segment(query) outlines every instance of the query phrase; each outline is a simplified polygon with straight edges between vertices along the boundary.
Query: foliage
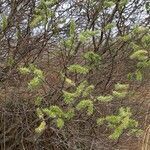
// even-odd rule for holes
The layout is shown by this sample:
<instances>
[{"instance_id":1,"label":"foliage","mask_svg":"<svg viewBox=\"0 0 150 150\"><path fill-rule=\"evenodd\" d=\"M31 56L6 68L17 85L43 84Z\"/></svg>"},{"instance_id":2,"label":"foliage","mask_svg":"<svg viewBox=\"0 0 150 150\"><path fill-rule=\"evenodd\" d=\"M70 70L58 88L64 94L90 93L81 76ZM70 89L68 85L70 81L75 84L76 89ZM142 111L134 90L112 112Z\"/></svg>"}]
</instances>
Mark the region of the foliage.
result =
<instances>
[{"instance_id":1,"label":"foliage","mask_svg":"<svg viewBox=\"0 0 150 150\"><path fill-rule=\"evenodd\" d=\"M58 0L47 0L49 1L45 0L40 0L40 2L35 11L34 14L32 21L30 24L31 27L35 27L40 25L42 24L46 25L48 21L48 17L49 18L53 16L53 13L49 8L53 7L57 1Z\"/></svg>"},{"instance_id":2,"label":"foliage","mask_svg":"<svg viewBox=\"0 0 150 150\"><path fill-rule=\"evenodd\" d=\"M36 132L41 133L44 131L46 124L44 120L44 114L50 118L52 118L58 128L62 129L64 127L65 123L67 120L71 120L77 114L75 110L80 111L84 111L86 110L88 116L91 116L95 111L95 104L98 102L110 102L114 100L115 99L121 99L125 98L128 92L129 86L129 84L123 84L119 83L115 84L114 89L112 93L112 96L111 94L103 96L102 95L98 96L92 95L92 91L94 90L94 85L89 85L89 83L85 80L77 84L72 80L67 77L63 74L63 79L65 79L65 84L69 84L70 86L74 87L74 91L70 92L63 90L63 97L64 101L67 106L67 112L66 112L57 105L52 105L52 106L40 109L41 108L37 108L37 116L42 120L40 125L36 128ZM113 133L108 137L115 140L119 138L122 133L127 129L132 129L130 130L136 129L138 125L136 121L132 119L131 118L132 114L129 108L124 108L120 107L118 115L111 115L101 118L97 119L97 125L101 125L107 122L109 128L113 129ZM35 67L34 65L30 65L28 68L24 67L21 67L20 70L21 73L26 75L31 73L35 76L34 77L31 81L29 81L30 88L34 88L38 86L41 78L44 79L43 74L43 72ZM68 72L76 73L85 75L89 73L88 66L82 66L78 64L73 64L68 67ZM96 64L100 61L100 59L99 55L98 55L93 52L89 52L85 53L84 58L88 60L90 62L95 61L95 65ZM38 102L40 99L40 103L34 103L38 106L40 106L41 101L41 97L38 97Z\"/></svg>"},{"instance_id":3,"label":"foliage","mask_svg":"<svg viewBox=\"0 0 150 150\"><path fill-rule=\"evenodd\" d=\"M2 140L2 149L9 149L9 147L16 149L19 147L23 149L32 149L27 142L33 137L32 128L37 126L33 146L39 146L48 149L98 149L95 143L95 137L101 140L101 135L99 136L97 131L102 127L101 134L107 133L109 138L115 140L127 133L129 135L141 133L137 121L142 121L140 115L144 113L147 100L139 105L138 98L133 101L128 99L134 91L136 95L136 86L146 86L148 80L150 69L150 58L149 48L150 44L149 23L149 9L150 3L146 0L142 1L116 0L102 0L104 1L93 0L63 1L53 0L11 1L5 0L0 3L1 12L0 17L0 39L1 43L0 54L0 91L1 99L6 103L12 100L12 104L7 105L8 109L1 109L9 112L7 113L2 111L1 129L6 129L10 123L5 123L9 120L14 123L10 117L10 111L11 109L13 121L16 116L17 122L13 131L5 130L6 133L12 132L15 137L10 139L8 134L4 134L6 141ZM15 143L12 141L18 137L16 134L24 133L22 137L17 139L17 144L12 146L6 143ZM104 145L108 139L103 138ZM113 142L109 142L110 145L108 149L113 145ZM91 140L93 133L97 135ZM104 132L102 125L107 129ZM126 74L130 82L125 78ZM95 126L96 120L99 126ZM43 132L47 133L39 137ZM129 104L134 113L132 114ZM18 125L18 118L20 123L24 123ZM19 100L19 106L16 104ZM27 130L23 128L28 126ZM115 149L119 148L115 145Z\"/></svg>"},{"instance_id":4,"label":"foliage","mask_svg":"<svg viewBox=\"0 0 150 150\"><path fill-rule=\"evenodd\" d=\"M41 133L45 130L46 126L46 122L44 121L43 120L40 124L35 130L36 133Z\"/></svg>"},{"instance_id":5,"label":"foliage","mask_svg":"<svg viewBox=\"0 0 150 150\"><path fill-rule=\"evenodd\" d=\"M2 21L1 26L3 31L6 29L8 24L7 17L6 15L2 14L1 17L2 17Z\"/></svg>"},{"instance_id":6,"label":"foliage","mask_svg":"<svg viewBox=\"0 0 150 150\"><path fill-rule=\"evenodd\" d=\"M97 97L97 100L103 102L109 102L113 100L113 96L112 95L108 95L106 96L101 96Z\"/></svg>"},{"instance_id":7,"label":"foliage","mask_svg":"<svg viewBox=\"0 0 150 150\"><path fill-rule=\"evenodd\" d=\"M130 74L129 78L133 79L133 75L136 80L141 82L143 79L143 71L149 68L149 55L148 51L149 47L150 38L149 34L145 34L144 37L143 35L140 42L143 44L139 45L138 43L131 43L132 49L133 47L133 52L130 56L130 59L133 60L137 60L137 69L133 72L135 73ZM147 31L147 29L145 28L139 27L138 27L134 28L135 35L136 34L140 34L138 35L142 34L142 33Z\"/></svg>"},{"instance_id":8,"label":"foliage","mask_svg":"<svg viewBox=\"0 0 150 150\"><path fill-rule=\"evenodd\" d=\"M68 104L73 102L75 97L76 97L75 93L70 93L66 91L63 91L63 94L65 103L67 103Z\"/></svg>"},{"instance_id":9,"label":"foliage","mask_svg":"<svg viewBox=\"0 0 150 150\"><path fill-rule=\"evenodd\" d=\"M129 87L129 85L127 84L122 84L118 83L116 84L115 85L115 90L120 91L124 91L125 90L126 91Z\"/></svg>"},{"instance_id":10,"label":"foliage","mask_svg":"<svg viewBox=\"0 0 150 150\"><path fill-rule=\"evenodd\" d=\"M119 83L115 84L115 88L114 86L115 91L112 92L112 95L100 96L94 97L96 96L92 95L92 91L94 90L94 86L89 84L86 80L83 81L77 85L74 81L68 78L63 75L65 79L65 83L70 85L74 87L75 85L75 88L73 92L63 91L63 97L64 101L68 106L68 111L66 112L62 110L59 106L55 105L53 105L49 107L40 109L41 108L37 108L37 114L40 119L42 119L42 121L38 128L36 128L36 132L40 133L44 130L46 125L44 119L44 114L51 118L56 122L56 126L61 129L65 124L65 119L69 120L73 118L76 114L75 109L78 111L82 111L86 110L88 116L92 115L95 111L94 108L97 101L100 102L110 102L114 99L121 99L126 97L129 86L128 84L123 84ZM118 139L120 135L125 131L123 130L130 129L131 127L132 130L137 127L137 122L129 117L133 116L129 108L120 108L119 110L119 114L117 115L110 115L104 118L101 118L97 119L97 124L100 125L104 124L106 122L108 123L108 127L114 130L112 134L108 137L115 140ZM35 76L29 83L32 87L36 87L39 83L38 84L38 77L43 79L43 74L41 70L38 69L34 66L32 65L28 68L20 68L20 72L24 74L28 74L32 72L32 70ZM75 72L78 74L87 74L88 72L85 68L79 65L74 64L68 67L68 71L71 72ZM99 56L95 54L93 53L95 52L88 52L90 53L86 53L85 58L89 59L89 55L92 54L92 58L93 57L99 58ZM37 81L34 82L35 78ZM30 84L32 83L32 81L34 84ZM83 98L86 97L86 99ZM75 107L73 106L76 105Z\"/></svg>"},{"instance_id":11,"label":"foliage","mask_svg":"<svg viewBox=\"0 0 150 150\"><path fill-rule=\"evenodd\" d=\"M142 60L140 61L147 59L148 58L147 55L149 53L145 50L139 50L135 52L129 57L132 59L138 59L139 61Z\"/></svg>"},{"instance_id":12,"label":"foliage","mask_svg":"<svg viewBox=\"0 0 150 150\"><path fill-rule=\"evenodd\" d=\"M92 51L89 51L85 53L84 56L83 56L88 63L88 65L92 68L99 65L101 60L101 57L97 54Z\"/></svg>"},{"instance_id":13,"label":"foliage","mask_svg":"<svg viewBox=\"0 0 150 150\"><path fill-rule=\"evenodd\" d=\"M82 96L85 97L89 96L94 89L94 85L90 85L86 87L83 92Z\"/></svg>"},{"instance_id":14,"label":"foliage","mask_svg":"<svg viewBox=\"0 0 150 150\"><path fill-rule=\"evenodd\" d=\"M59 118L57 120L57 126L58 128L62 128L64 126L64 122L63 119Z\"/></svg>"},{"instance_id":15,"label":"foliage","mask_svg":"<svg viewBox=\"0 0 150 150\"><path fill-rule=\"evenodd\" d=\"M61 117L63 116L63 111L57 106L51 106L48 108L44 108L43 111L45 113L50 117L52 118Z\"/></svg>"},{"instance_id":16,"label":"foliage","mask_svg":"<svg viewBox=\"0 0 150 150\"><path fill-rule=\"evenodd\" d=\"M30 73L33 74L34 78L33 76L33 80L32 78L28 84L28 88L32 90L36 88L41 85L42 81L44 80L44 76L42 71L41 70L36 68L32 63L28 68L26 67L20 67L19 69L20 73L25 75Z\"/></svg>"},{"instance_id":17,"label":"foliage","mask_svg":"<svg viewBox=\"0 0 150 150\"><path fill-rule=\"evenodd\" d=\"M100 31L93 31L88 30L81 32L79 35L79 41L84 42L88 40L93 36L97 35L99 32Z\"/></svg>"},{"instance_id":18,"label":"foliage","mask_svg":"<svg viewBox=\"0 0 150 150\"><path fill-rule=\"evenodd\" d=\"M79 110L86 108L87 108L87 115L92 115L93 113L93 104L92 100L82 100L77 104L76 109Z\"/></svg>"},{"instance_id":19,"label":"foliage","mask_svg":"<svg viewBox=\"0 0 150 150\"><path fill-rule=\"evenodd\" d=\"M106 118L101 118L97 119L97 124L100 125L104 124L105 120L108 124L108 127L115 130L113 132L109 137L109 138L115 140L119 138L122 133L123 135L124 130L126 129L130 129L131 131L135 130L134 131L138 132L137 126L138 128L138 122L137 122L133 119L131 118L132 114L129 107L125 108L121 107L119 110L119 113L116 115L112 115L104 117Z\"/></svg>"},{"instance_id":20,"label":"foliage","mask_svg":"<svg viewBox=\"0 0 150 150\"><path fill-rule=\"evenodd\" d=\"M71 20L70 25L70 36L74 35L75 33L75 31L76 25L74 20Z\"/></svg>"},{"instance_id":21,"label":"foliage","mask_svg":"<svg viewBox=\"0 0 150 150\"><path fill-rule=\"evenodd\" d=\"M74 64L70 66L69 65L68 70L71 72L83 74L87 74L89 71L89 69L78 64Z\"/></svg>"}]
</instances>

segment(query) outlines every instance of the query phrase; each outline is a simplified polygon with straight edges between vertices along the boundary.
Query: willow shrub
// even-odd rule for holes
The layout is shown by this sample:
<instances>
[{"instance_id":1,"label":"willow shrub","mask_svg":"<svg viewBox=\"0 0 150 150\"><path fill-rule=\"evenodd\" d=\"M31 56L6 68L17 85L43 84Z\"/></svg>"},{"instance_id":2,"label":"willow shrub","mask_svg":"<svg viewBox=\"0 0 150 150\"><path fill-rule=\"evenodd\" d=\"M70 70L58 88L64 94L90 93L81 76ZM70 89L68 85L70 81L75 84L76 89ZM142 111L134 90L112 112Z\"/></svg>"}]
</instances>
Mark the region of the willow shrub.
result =
<instances>
[{"instance_id":1,"label":"willow shrub","mask_svg":"<svg viewBox=\"0 0 150 150\"><path fill-rule=\"evenodd\" d=\"M81 64L77 62L72 64L67 67L67 73L71 76L72 73L77 75L84 76L79 82L75 81L67 76L66 76L64 72L60 72L65 85L72 87L69 91L64 88L62 91L63 103L68 107L66 108L61 107L58 105L52 105L46 108L41 105L42 98L40 96L35 100L35 105L38 106L36 110L37 116L41 121L40 125L34 130L40 134L46 129L46 125L45 116L52 119L50 120L55 123L57 128L63 128L68 121L73 119L77 115L80 110L87 115L92 117L96 112L95 105L98 103L102 103L106 104L110 103L114 100L121 100L126 98L130 84L118 83L114 86L111 94L105 95L98 95L92 94L95 89L94 85L90 84L86 78L90 71L97 66L101 65L101 59L102 59L100 55L92 51L89 51L84 53L81 57L85 62L85 64ZM99 127L100 126L105 125L112 130L112 132L109 137L110 139L117 140L124 131L134 134L138 134L142 131L138 129L138 123L132 116L132 110L128 107L120 107L117 114L108 115L104 117L99 116L95 121ZM149 36L145 35L142 39L143 45L146 47L141 47L135 43L131 43L132 45L133 51L130 56L131 60L137 59L137 66L135 72L129 74L132 78L133 74L136 78L136 79L141 81L143 77L142 72L143 68L148 67L149 65L147 46L146 42L149 43ZM28 88L31 90L38 90L43 83L44 85L44 74L42 71L32 64L27 67L20 67L19 71L23 74L28 75L32 74L33 78L28 82ZM79 40L83 43L98 32L88 30L80 33L79 36ZM66 40L64 44L69 43L74 43L73 38L75 30L75 24L72 20L70 27L70 37ZM73 46L67 44L70 49L72 46L72 53L69 54L68 57L74 55ZM138 28L133 32L140 32Z\"/></svg>"},{"instance_id":2,"label":"willow shrub","mask_svg":"<svg viewBox=\"0 0 150 150\"><path fill-rule=\"evenodd\" d=\"M96 95L92 93L95 89L94 85L90 84L87 79L88 75L94 68L98 68L101 64L102 59L101 56L93 51L87 51L89 52L84 52L81 58L85 64L76 62L68 65L66 71L60 73L62 77L63 83L72 87L69 91L64 88L62 90L62 94L63 102L67 108L60 107L59 104L53 105L47 107L43 107L41 103L43 98L39 96L35 101L37 117L42 121L37 127L35 131L40 134L46 130L46 122L45 117L49 117L51 121L55 123L57 128L63 129L67 122L74 119L75 116L77 116L78 112L82 112L91 117L95 115L97 110L95 108L97 103L102 103L106 104L110 103L114 100L120 100L125 99L128 93L129 88L130 84L121 83L117 83L111 93L107 95ZM146 34L147 29L140 27L135 27L132 33L120 37L120 40L128 42L130 40L130 44L131 52L130 59L137 62L137 66L135 67L135 71L128 74L128 78L137 80L142 81L143 77L143 73L144 69L150 66L150 62L148 58L148 51L150 40L149 33L142 36L145 31ZM117 140L121 135L125 131L129 133L136 134L140 133L138 122L133 118L131 108L127 107L120 107L117 114L107 115L104 117L100 116L94 120L98 126L106 125L112 132L109 137L110 139ZM85 43L89 41L92 37L100 34L100 31L96 31L88 30L82 31L78 34L76 31L76 25L74 20L71 20L70 27L69 36L65 39L61 41L62 45L68 50L65 53L67 59L70 59L76 55L76 49L77 41L81 43ZM50 11L48 5L52 6L58 1L41 1L41 2L35 11L34 17L31 23L31 27L36 27L42 25L46 26L49 17L53 17L53 12ZM32 91L38 90L43 83L44 85L44 72L32 64L27 67L20 67L19 69L22 74L27 75L32 75L33 78L28 82L28 88ZM76 81L71 78L72 74L83 76L80 81ZM114 1L110 1L105 3L105 7L110 7L114 5ZM105 30L109 30L113 28L115 24L108 24L105 28ZM127 3L127 1L122 1L119 9ZM132 37L137 37L141 38L141 41L137 40L137 41ZM5 28L6 24L5 17L4 19L3 28ZM66 72L71 76L66 76Z\"/></svg>"}]
</instances>

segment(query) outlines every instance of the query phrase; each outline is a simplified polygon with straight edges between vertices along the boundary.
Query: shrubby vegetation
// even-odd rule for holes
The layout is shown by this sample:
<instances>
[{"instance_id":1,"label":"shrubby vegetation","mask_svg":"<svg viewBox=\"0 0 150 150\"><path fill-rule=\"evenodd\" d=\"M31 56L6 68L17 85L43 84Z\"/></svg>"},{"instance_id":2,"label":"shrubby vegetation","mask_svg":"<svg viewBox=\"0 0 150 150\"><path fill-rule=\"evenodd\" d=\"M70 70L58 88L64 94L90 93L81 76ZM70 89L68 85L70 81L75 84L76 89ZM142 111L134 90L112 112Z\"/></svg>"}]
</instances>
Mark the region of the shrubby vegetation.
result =
<instances>
[{"instance_id":1,"label":"shrubby vegetation","mask_svg":"<svg viewBox=\"0 0 150 150\"><path fill-rule=\"evenodd\" d=\"M1 122L2 126L0 130L6 138L2 143L2 149L35 149L90 149L116 149L121 147L121 149L134 149L141 146L136 143L135 147L122 143L129 137L134 139L129 142L137 143L137 139L141 138L149 121L147 115L147 99L145 95L142 104L138 98L134 100L138 94L138 88L149 85L149 78L150 61L149 56L150 37L148 25L149 25L149 8L150 4L147 0L143 1L113 0L104 0L100 1L94 0L69 1L55 0L15 1L9 1L5 0L0 4L1 14L0 20L1 24L1 32L0 37L1 41L0 60L0 82L2 106L3 111ZM9 135L19 137L18 141L13 144ZM15 124L12 128L7 127L11 122ZM18 124L17 117L22 118ZM10 113L13 119L8 118ZM17 129L11 132L13 128Z\"/></svg>"}]
</instances>

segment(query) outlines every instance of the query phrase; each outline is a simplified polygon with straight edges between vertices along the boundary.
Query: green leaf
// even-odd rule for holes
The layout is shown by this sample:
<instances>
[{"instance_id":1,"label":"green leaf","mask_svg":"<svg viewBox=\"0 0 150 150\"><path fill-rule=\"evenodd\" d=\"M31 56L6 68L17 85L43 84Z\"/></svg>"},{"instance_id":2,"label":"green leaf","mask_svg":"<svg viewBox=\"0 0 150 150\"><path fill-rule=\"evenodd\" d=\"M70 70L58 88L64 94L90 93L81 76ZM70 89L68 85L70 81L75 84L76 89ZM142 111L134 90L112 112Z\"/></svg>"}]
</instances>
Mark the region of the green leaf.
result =
<instances>
[{"instance_id":1,"label":"green leaf","mask_svg":"<svg viewBox=\"0 0 150 150\"><path fill-rule=\"evenodd\" d=\"M81 82L78 86L75 93L76 97L78 97L83 93L85 89L88 84L89 83L85 80L86 81Z\"/></svg>"},{"instance_id":2,"label":"green leaf","mask_svg":"<svg viewBox=\"0 0 150 150\"><path fill-rule=\"evenodd\" d=\"M35 130L36 133L41 133L45 130L46 126L46 122L44 121L42 121L39 126L39 128L38 126Z\"/></svg>"},{"instance_id":3,"label":"green leaf","mask_svg":"<svg viewBox=\"0 0 150 150\"><path fill-rule=\"evenodd\" d=\"M45 4L47 5L47 6L56 4L58 1L59 0L46 0Z\"/></svg>"},{"instance_id":4,"label":"green leaf","mask_svg":"<svg viewBox=\"0 0 150 150\"><path fill-rule=\"evenodd\" d=\"M125 98L127 94L127 92L121 92L113 91L113 96L119 99Z\"/></svg>"},{"instance_id":5,"label":"green leaf","mask_svg":"<svg viewBox=\"0 0 150 150\"><path fill-rule=\"evenodd\" d=\"M19 70L21 74L25 75L30 73L30 72L29 68L24 67L20 67Z\"/></svg>"},{"instance_id":6,"label":"green leaf","mask_svg":"<svg viewBox=\"0 0 150 150\"><path fill-rule=\"evenodd\" d=\"M39 69L34 69L34 73L38 78L43 79L44 79L44 77L43 72Z\"/></svg>"},{"instance_id":7,"label":"green leaf","mask_svg":"<svg viewBox=\"0 0 150 150\"><path fill-rule=\"evenodd\" d=\"M65 82L69 85L75 86L75 83L70 79L69 78L65 78Z\"/></svg>"},{"instance_id":8,"label":"green leaf","mask_svg":"<svg viewBox=\"0 0 150 150\"><path fill-rule=\"evenodd\" d=\"M30 63L29 68L32 72L35 72L33 71L37 69L37 66L33 64L31 64Z\"/></svg>"},{"instance_id":9,"label":"green leaf","mask_svg":"<svg viewBox=\"0 0 150 150\"><path fill-rule=\"evenodd\" d=\"M131 39L131 35L129 34L127 35L121 36L120 39L125 42L129 41Z\"/></svg>"},{"instance_id":10,"label":"green leaf","mask_svg":"<svg viewBox=\"0 0 150 150\"><path fill-rule=\"evenodd\" d=\"M123 132L123 130L121 126L117 127L114 131L114 132L108 137L113 140L117 140Z\"/></svg>"},{"instance_id":11,"label":"green leaf","mask_svg":"<svg viewBox=\"0 0 150 150\"><path fill-rule=\"evenodd\" d=\"M79 110L87 108L87 113L88 115L92 115L93 113L93 106L94 108L93 103L91 100L81 100L76 107L77 110Z\"/></svg>"},{"instance_id":12,"label":"green leaf","mask_svg":"<svg viewBox=\"0 0 150 150\"><path fill-rule=\"evenodd\" d=\"M137 67L142 68L149 68L150 66L150 60L144 60L146 61L139 62L137 63Z\"/></svg>"},{"instance_id":13,"label":"green leaf","mask_svg":"<svg viewBox=\"0 0 150 150\"><path fill-rule=\"evenodd\" d=\"M104 29L107 30L113 29L112 28L116 25L114 23L110 23L106 25Z\"/></svg>"},{"instance_id":14,"label":"green leaf","mask_svg":"<svg viewBox=\"0 0 150 150\"><path fill-rule=\"evenodd\" d=\"M91 64L90 65L94 66L93 65L95 66L100 64L101 58L100 56L92 51L89 51L85 53L83 57L87 60L85 61L89 61L87 62Z\"/></svg>"},{"instance_id":15,"label":"green leaf","mask_svg":"<svg viewBox=\"0 0 150 150\"><path fill-rule=\"evenodd\" d=\"M36 109L37 116L41 119L45 118L44 117L44 115L41 109L39 108Z\"/></svg>"},{"instance_id":16,"label":"green leaf","mask_svg":"<svg viewBox=\"0 0 150 150\"><path fill-rule=\"evenodd\" d=\"M133 73L128 73L127 76L128 79L131 80L133 79Z\"/></svg>"},{"instance_id":17,"label":"green leaf","mask_svg":"<svg viewBox=\"0 0 150 150\"><path fill-rule=\"evenodd\" d=\"M133 31L135 34L140 34L145 32L146 30L146 28L142 26L136 26Z\"/></svg>"},{"instance_id":18,"label":"green leaf","mask_svg":"<svg viewBox=\"0 0 150 150\"><path fill-rule=\"evenodd\" d=\"M31 27L36 27L43 19L44 18L40 15L35 15L31 23L30 24Z\"/></svg>"},{"instance_id":19,"label":"green leaf","mask_svg":"<svg viewBox=\"0 0 150 150\"><path fill-rule=\"evenodd\" d=\"M87 87L83 92L82 96L85 97L86 97L91 94L91 93L94 89L94 87L95 86L91 85Z\"/></svg>"},{"instance_id":20,"label":"green leaf","mask_svg":"<svg viewBox=\"0 0 150 150\"><path fill-rule=\"evenodd\" d=\"M142 42L145 46L146 47L150 45L150 35L146 35L142 37Z\"/></svg>"},{"instance_id":21,"label":"green leaf","mask_svg":"<svg viewBox=\"0 0 150 150\"><path fill-rule=\"evenodd\" d=\"M136 78L137 81L142 81L143 80L143 76L140 70L138 70L135 72Z\"/></svg>"},{"instance_id":22,"label":"green leaf","mask_svg":"<svg viewBox=\"0 0 150 150\"><path fill-rule=\"evenodd\" d=\"M1 15L2 19L2 30L4 31L7 27L8 23L7 18L7 16L3 14Z\"/></svg>"},{"instance_id":23,"label":"green leaf","mask_svg":"<svg viewBox=\"0 0 150 150\"><path fill-rule=\"evenodd\" d=\"M129 127L132 128L137 128L138 126L138 122L136 120L130 119L129 123ZM131 116L131 115L130 114L130 116Z\"/></svg>"},{"instance_id":24,"label":"green leaf","mask_svg":"<svg viewBox=\"0 0 150 150\"><path fill-rule=\"evenodd\" d=\"M111 95L107 95L109 96L101 96L97 97L97 100L103 102L109 102L113 100L113 96Z\"/></svg>"},{"instance_id":25,"label":"green leaf","mask_svg":"<svg viewBox=\"0 0 150 150\"><path fill-rule=\"evenodd\" d=\"M111 7L116 4L112 1L104 1L104 7L106 8Z\"/></svg>"},{"instance_id":26,"label":"green leaf","mask_svg":"<svg viewBox=\"0 0 150 150\"><path fill-rule=\"evenodd\" d=\"M70 65L68 68L69 71L71 72L83 74L87 74L89 71L89 69L78 64L72 64L74 65Z\"/></svg>"},{"instance_id":27,"label":"green leaf","mask_svg":"<svg viewBox=\"0 0 150 150\"><path fill-rule=\"evenodd\" d=\"M118 115L124 118L124 117L129 116L129 118L132 114L130 108L128 107L126 108L123 107L119 108L119 114Z\"/></svg>"},{"instance_id":28,"label":"green leaf","mask_svg":"<svg viewBox=\"0 0 150 150\"><path fill-rule=\"evenodd\" d=\"M134 50L135 51L139 51L137 50L141 49L141 47L133 42L131 42L130 45Z\"/></svg>"},{"instance_id":29,"label":"green leaf","mask_svg":"<svg viewBox=\"0 0 150 150\"><path fill-rule=\"evenodd\" d=\"M121 107L119 110L118 114L116 115L111 115L104 118L101 118L97 119L97 124L100 125L104 124L104 120L107 124L107 125L109 128L114 130L110 136L108 137L113 140L117 140L121 135L124 131L124 130L128 129L130 131L133 129L137 128L138 125L136 121L129 117L133 116L132 115L131 111L129 107L125 108Z\"/></svg>"},{"instance_id":30,"label":"green leaf","mask_svg":"<svg viewBox=\"0 0 150 150\"><path fill-rule=\"evenodd\" d=\"M28 88L32 90L38 87L41 83L41 79L37 78L39 77L34 77L28 84Z\"/></svg>"},{"instance_id":31,"label":"green leaf","mask_svg":"<svg viewBox=\"0 0 150 150\"><path fill-rule=\"evenodd\" d=\"M100 125L104 124L105 118L98 118L97 120L97 124Z\"/></svg>"},{"instance_id":32,"label":"green leaf","mask_svg":"<svg viewBox=\"0 0 150 150\"><path fill-rule=\"evenodd\" d=\"M129 119L130 121L129 116L127 116L124 118L119 119L121 120L121 124L115 128L114 132L109 136L110 139L117 140L123 132L123 131L129 127Z\"/></svg>"},{"instance_id":33,"label":"green leaf","mask_svg":"<svg viewBox=\"0 0 150 150\"><path fill-rule=\"evenodd\" d=\"M64 41L65 46L68 48L73 48L74 39L71 37L70 37Z\"/></svg>"},{"instance_id":34,"label":"green leaf","mask_svg":"<svg viewBox=\"0 0 150 150\"><path fill-rule=\"evenodd\" d=\"M96 31L87 30L82 32L79 34L79 41L84 42L88 40L93 36L97 35L99 32L98 30Z\"/></svg>"},{"instance_id":35,"label":"green leaf","mask_svg":"<svg viewBox=\"0 0 150 150\"><path fill-rule=\"evenodd\" d=\"M35 99L35 105L40 106L43 98L39 96Z\"/></svg>"},{"instance_id":36,"label":"green leaf","mask_svg":"<svg viewBox=\"0 0 150 150\"><path fill-rule=\"evenodd\" d=\"M121 6L126 6L124 5L128 4L129 0L121 0L120 3Z\"/></svg>"},{"instance_id":37,"label":"green leaf","mask_svg":"<svg viewBox=\"0 0 150 150\"><path fill-rule=\"evenodd\" d=\"M128 90L129 86L129 84L122 84L118 83L116 84L115 85L115 90L118 91L124 91Z\"/></svg>"},{"instance_id":38,"label":"green leaf","mask_svg":"<svg viewBox=\"0 0 150 150\"><path fill-rule=\"evenodd\" d=\"M64 120L62 118L58 118L56 121L57 125L57 127L61 129L64 125Z\"/></svg>"},{"instance_id":39,"label":"green leaf","mask_svg":"<svg viewBox=\"0 0 150 150\"><path fill-rule=\"evenodd\" d=\"M52 118L61 117L62 117L64 113L63 112L58 106L51 106L48 108L44 108L43 111L45 113L50 117Z\"/></svg>"},{"instance_id":40,"label":"green leaf","mask_svg":"<svg viewBox=\"0 0 150 150\"><path fill-rule=\"evenodd\" d=\"M70 25L70 36L74 35L75 31L75 29L76 25L74 20L71 20Z\"/></svg>"},{"instance_id":41,"label":"green leaf","mask_svg":"<svg viewBox=\"0 0 150 150\"><path fill-rule=\"evenodd\" d=\"M72 108L70 109L64 114L65 118L69 120L74 117L75 113L74 109Z\"/></svg>"},{"instance_id":42,"label":"green leaf","mask_svg":"<svg viewBox=\"0 0 150 150\"><path fill-rule=\"evenodd\" d=\"M137 50L139 51L135 51L130 57L130 59L137 59L141 61L141 60L145 60L149 57L147 56L148 52L145 50Z\"/></svg>"},{"instance_id":43,"label":"green leaf","mask_svg":"<svg viewBox=\"0 0 150 150\"><path fill-rule=\"evenodd\" d=\"M92 51L89 51L84 54L84 58L90 61L90 62L98 59L98 60L101 59L99 55Z\"/></svg>"},{"instance_id":44,"label":"green leaf","mask_svg":"<svg viewBox=\"0 0 150 150\"><path fill-rule=\"evenodd\" d=\"M112 116L108 116L104 119L107 121L112 124L119 124L120 123L122 118L120 116L110 115Z\"/></svg>"},{"instance_id":45,"label":"green leaf","mask_svg":"<svg viewBox=\"0 0 150 150\"><path fill-rule=\"evenodd\" d=\"M14 62L15 62L13 58L11 57L9 57L7 61L7 65L11 67L12 65L13 67Z\"/></svg>"},{"instance_id":46,"label":"green leaf","mask_svg":"<svg viewBox=\"0 0 150 150\"><path fill-rule=\"evenodd\" d=\"M76 94L74 93L70 93L66 91L63 91L63 95L65 103L68 104L72 103L76 97Z\"/></svg>"},{"instance_id":47,"label":"green leaf","mask_svg":"<svg viewBox=\"0 0 150 150\"><path fill-rule=\"evenodd\" d=\"M79 41L84 42L88 39L88 38L81 34L79 36Z\"/></svg>"}]
</instances>

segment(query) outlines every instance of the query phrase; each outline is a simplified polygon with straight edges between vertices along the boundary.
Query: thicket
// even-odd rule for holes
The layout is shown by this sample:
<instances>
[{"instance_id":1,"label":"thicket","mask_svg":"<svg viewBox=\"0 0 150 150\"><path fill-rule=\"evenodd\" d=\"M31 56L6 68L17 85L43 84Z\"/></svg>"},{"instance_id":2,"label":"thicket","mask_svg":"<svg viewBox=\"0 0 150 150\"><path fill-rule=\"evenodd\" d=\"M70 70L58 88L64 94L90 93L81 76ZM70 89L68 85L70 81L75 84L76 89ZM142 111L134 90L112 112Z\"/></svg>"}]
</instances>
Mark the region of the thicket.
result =
<instances>
[{"instance_id":1,"label":"thicket","mask_svg":"<svg viewBox=\"0 0 150 150\"><path fill-rule=\"evenodd\" d=\"M149 30L150 16L150 4L148 0L141 1L137 0L54 0L5 0L0 2L0 42L1 46L0 51L0 84L1 114L0 129L1 149L20 150L33 149L37 150L46 149L86 150L117 149L140 149L141 144L137 145L142 141L141 137L148 123L149 107L146 107L149 99L145 96L140 100L137 94L139 87L149 85L150 59L149 49L150 45L150 34ZM134 141L136 145L131 145ZM127 139L131 140L128 144Z\"/></svg>"}]
</instances>

